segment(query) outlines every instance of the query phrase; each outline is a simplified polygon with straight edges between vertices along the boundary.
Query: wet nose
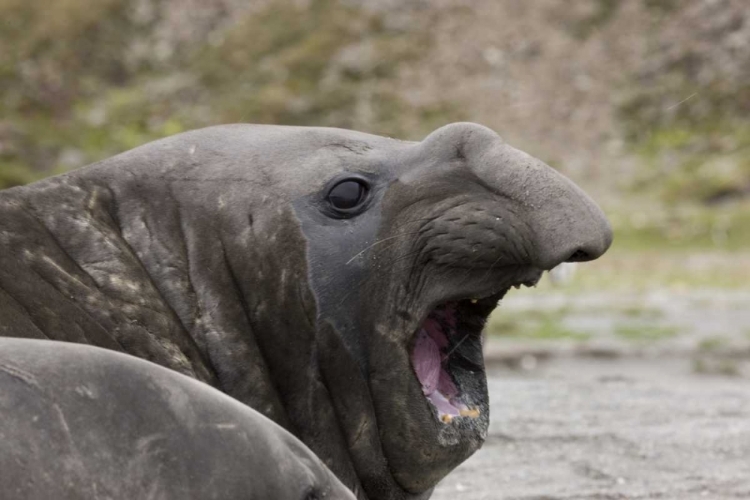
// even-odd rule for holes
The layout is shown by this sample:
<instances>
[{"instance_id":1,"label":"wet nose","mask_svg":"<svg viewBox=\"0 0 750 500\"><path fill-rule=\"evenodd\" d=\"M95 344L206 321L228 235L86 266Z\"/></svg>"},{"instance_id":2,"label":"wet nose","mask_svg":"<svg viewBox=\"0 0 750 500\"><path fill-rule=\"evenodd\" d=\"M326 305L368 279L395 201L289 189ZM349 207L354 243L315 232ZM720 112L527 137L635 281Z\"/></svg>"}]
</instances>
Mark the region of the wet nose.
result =
<instances>
[{"instance_id":1,"label":"wet nose","mask_svg":"<svg viewBox=\"0 0 750 500\"><path fill-rule=\"evenodd\" d=\"M576 262L584 262L594 260L598 258L602 254L594 252L589 248L579 248L567 259L563 262L571 263Z\"/></svg>"},{"instance_id":2,"label":"wet nose","mask_svg":"<svg viewBox=\"0 0 750 500\"><path fill-rule=\"evenodd\" d=\"M600 245L593 244L580 248L578 248L566 259L562 262L587 262L591 260L595 260L602 256L608 250Z\"/></svg>"},{"instance_id":3,"label":"wet nose","mask_svg":"<svg viewBox=\"0 0 750 500\"><path fill-rule=\"evenodd\" d=\"M531 253L531 263L536 267L547 270L551 269L564 262L584 262L596 260L606 252L612 241L612 231L602 213L601 217L589 217L587 221L588 225L584 228L580 220L570 220L566 224L562 224L558 230L551 228L541 228L536 238L534 248ZM571 212L571 219L577 216L575 212Z\"/></svg>"},{"instance_id":4,"label":"wet nose","mask_svg":"<svg viewBox=\"0 0 750 500\"><path fill-rule=\"evenodd\" d=\"M537 160L534 169L525 169L534 178L526 181L529 188L526 192L524 201L526 210L519 211L519 216L523 218L532 231L531 245L529 258L533 266L542 269L549 270L564 262L583 262L595 260L603 255L611 245L613 237L611 226L603 212L593 200L571 181Z\"/></svg>"}]
</instances>

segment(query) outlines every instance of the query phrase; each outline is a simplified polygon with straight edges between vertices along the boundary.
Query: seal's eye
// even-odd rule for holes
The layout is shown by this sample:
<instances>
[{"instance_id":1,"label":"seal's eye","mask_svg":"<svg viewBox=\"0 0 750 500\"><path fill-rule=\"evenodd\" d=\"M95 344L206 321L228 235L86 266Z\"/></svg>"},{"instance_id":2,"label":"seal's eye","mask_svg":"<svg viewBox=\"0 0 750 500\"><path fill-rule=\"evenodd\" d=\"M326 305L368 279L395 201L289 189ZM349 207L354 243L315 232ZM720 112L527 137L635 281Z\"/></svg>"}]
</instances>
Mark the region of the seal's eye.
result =
<instances>
[{"instance_id":1,"label":"seal's eye","mask_svg":"<svg viewBox=\"0 0 750 500\"><path fill-rule=\"evenodd\" d=\"M366 197L368 189L365 183L358 179L348 179L340 182L331 189L328 194L328 201L334 209L342 211L350 211L363 203Z\"/></svg>"}]
</instances>

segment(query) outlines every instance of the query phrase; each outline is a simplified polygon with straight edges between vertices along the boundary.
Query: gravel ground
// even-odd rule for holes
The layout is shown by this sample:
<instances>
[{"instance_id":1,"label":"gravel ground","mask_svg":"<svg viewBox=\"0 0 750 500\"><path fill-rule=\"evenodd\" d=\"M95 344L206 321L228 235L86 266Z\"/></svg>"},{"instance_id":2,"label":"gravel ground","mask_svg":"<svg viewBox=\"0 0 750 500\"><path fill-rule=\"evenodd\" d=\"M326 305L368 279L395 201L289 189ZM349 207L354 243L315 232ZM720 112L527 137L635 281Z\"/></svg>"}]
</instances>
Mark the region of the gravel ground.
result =
<instances>
[{"instance_id":1,"label":"gravel ground","mask_svg":"<svg viewBox=\"0 0 750 500\"><path fill-rule=\"evenodd\" d=\"M499 363L488 369L492 416L489 436L483 448L444 480L435 491L434 500L528 499L541 500L581 499L750 499L750 382L744 377L697 374L691 361L684 357L639 358L630 356L614 359L563 356L542 360L531 370L512 370Z\"/></svg>"}]
</instances>

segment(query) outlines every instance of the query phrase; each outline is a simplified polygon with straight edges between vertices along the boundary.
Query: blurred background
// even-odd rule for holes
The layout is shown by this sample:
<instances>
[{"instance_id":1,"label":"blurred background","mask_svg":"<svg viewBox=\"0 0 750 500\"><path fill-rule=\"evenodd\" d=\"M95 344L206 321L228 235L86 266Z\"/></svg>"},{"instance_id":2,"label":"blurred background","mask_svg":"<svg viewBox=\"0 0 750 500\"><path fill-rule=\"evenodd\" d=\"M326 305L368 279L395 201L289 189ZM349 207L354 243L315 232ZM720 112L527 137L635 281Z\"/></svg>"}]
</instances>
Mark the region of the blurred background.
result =
<instances>
[{"instance_id":1,"label":"blurred background","mask_svg":"<svg viewBox=\"0 0 750 500\"><path fill-rule=\"evenodd\" d=\"M609 215L616 233L611 252L595 263L561 269L534 290L511 293L491 319L488 357L509 379L550 380L549 365L566 367L552 378L590 370L592 381L606 376L602 360L627 372L647 373L649 379L671 376L694 385L708 380L732 391L750 377L750 6L743 0L187 0L0 0L0 188L13 187L84 165L166 135L213 124L239 122L334 126L417 140L444 123L466 120L488 125L509 141L569 176L590 193ZM573 474L626 489L625 476L582 468Z\"/></svg>"},{"instance_id":2,"label":"blurred background","mask_svg":"<svg viewBox=\"0 0 750 500\"><path fill-rule=\"evenodd\" d=\"M750 9L745 0L533 0L436 0L56 0L0 0L0 188L22 184L87 164L170 134L217 123L238 122L337 126L417 141L445 122L468 120L488 125L510 142L567 174L592 194L607 212L617 233L612 251L600 262L562 271L554 283L543 283L539 290L558 297L546 304L538 294L516 294L508 299L528 299L535 315L532 329L506 314L491 326L508 336L571 340L672 340L689 334L696 345L718 348L727 343L750 343L750 321L731 325L717 317L684 317L682 306L697 307L750 288ZM582 321L578 312L598 320Z\"/></svg>"}]
</instances>

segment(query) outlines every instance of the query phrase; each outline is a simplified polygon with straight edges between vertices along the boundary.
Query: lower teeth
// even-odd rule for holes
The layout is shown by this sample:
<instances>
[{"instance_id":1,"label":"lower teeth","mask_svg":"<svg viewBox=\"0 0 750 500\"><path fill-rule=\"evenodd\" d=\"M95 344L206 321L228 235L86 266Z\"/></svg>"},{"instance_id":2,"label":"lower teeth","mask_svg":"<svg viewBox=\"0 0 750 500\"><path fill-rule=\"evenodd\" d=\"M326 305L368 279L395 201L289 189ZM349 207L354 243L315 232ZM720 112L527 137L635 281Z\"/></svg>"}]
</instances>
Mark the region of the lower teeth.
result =
<instances>
[{"instance_id":1,"label":"lower teeth","mask_svg":"<svg viewBox=\"0 0 750 500\"><path fill-rule=\"evenodd\" d=\"M479 409L475 408L474 409L460 410L460 415L463 416L473 418L478 418L480 414L480 413Z\"/></svg>"}]
</instances>

